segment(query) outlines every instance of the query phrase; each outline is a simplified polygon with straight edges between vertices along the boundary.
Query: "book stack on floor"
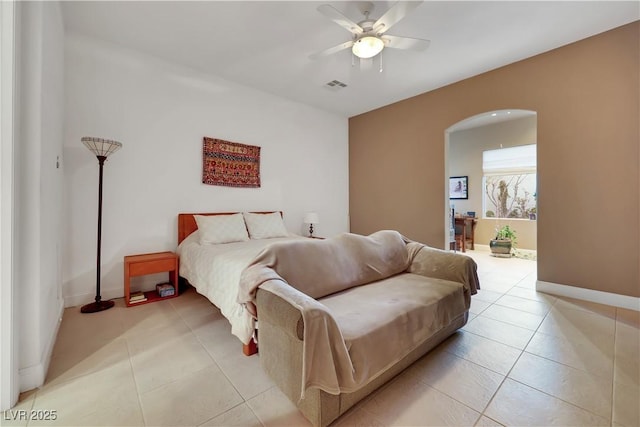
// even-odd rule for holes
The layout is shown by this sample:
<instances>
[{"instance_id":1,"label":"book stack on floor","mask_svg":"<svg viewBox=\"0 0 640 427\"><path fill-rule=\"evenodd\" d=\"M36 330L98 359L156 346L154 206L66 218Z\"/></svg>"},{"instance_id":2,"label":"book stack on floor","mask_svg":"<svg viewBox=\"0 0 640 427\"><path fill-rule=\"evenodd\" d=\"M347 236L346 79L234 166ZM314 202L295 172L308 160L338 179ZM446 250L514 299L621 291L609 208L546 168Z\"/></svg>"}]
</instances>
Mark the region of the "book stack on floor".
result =
<instances>
[{"instance_id":1,"label":"book stack on floor","mask_svg":"<svg viewBox=\"0 0 640 427\"><path fill-rule=\"evenodd\" d=\"M175 289L171 283L167 282L168 283L161 283L156 285L156 290L158 294L160 297L164 297L173 296L175 293Z\"/></svg>"},{"instance_id":2,"label":"book stack on floor","mask_svg":"<svg viewBox=\"0 0 640 427\"><path fill-rule=\"evenodd\" d=\"M143 292L135 292L130 294L129 301L130 304L133 304L143 302L148 300Z\"/></svg>"}]
</instances>

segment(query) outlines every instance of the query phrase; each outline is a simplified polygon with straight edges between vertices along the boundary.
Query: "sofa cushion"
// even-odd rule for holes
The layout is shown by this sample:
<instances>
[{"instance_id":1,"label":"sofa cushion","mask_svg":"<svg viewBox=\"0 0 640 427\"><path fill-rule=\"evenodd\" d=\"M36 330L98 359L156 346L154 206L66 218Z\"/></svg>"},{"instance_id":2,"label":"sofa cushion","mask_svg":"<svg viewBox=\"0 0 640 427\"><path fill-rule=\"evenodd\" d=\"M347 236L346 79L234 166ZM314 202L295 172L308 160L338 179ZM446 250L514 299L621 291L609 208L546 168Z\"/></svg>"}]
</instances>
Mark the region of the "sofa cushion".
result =
<instances>
[{"instance_id":1,"label":"sofa cushion","mask_svg":"<svg viewBox=\"0 0 640 427\"><path fill-rule=\"evenodd\" d=\"M404 273L366 285L349 289L319 300L332 314L342 333L352 362L357 374L370 376L369 381L381 373L391 364L395 363L419 345L466 311L464 300L464 288L462 284L445 280L430 278L410 273ZM375 357L371 357L373 352L377 353Z\"/></svg>"}]
</instances>

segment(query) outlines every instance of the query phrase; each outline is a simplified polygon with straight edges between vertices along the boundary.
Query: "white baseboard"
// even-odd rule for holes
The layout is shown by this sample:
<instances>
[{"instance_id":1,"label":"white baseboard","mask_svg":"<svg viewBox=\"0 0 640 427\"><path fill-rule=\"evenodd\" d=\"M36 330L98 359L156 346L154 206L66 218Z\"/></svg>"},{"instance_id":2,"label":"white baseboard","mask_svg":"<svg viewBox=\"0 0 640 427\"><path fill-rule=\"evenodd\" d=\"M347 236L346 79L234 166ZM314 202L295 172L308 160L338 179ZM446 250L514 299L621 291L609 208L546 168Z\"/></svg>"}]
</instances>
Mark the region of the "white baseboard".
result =
<instances>
[{"instance_id":1,"label":"white baseboard","mask_svg":"<svg viewBox=\"0 0 640 427\"><path fill-rule=\"evenodd\" d=\"M38 364L28 367L20 369L18 373L19 379L20 392L31 390L39 387L44 384L51 359L53 350L57 337L64 310L64 305L61 299L55 329L50 337L46 347L42 354L42 358Z\"/></svg>"},{"instance_id":2,"label":"white baseboard","mask_svg":"<svg viewBox=\"0 0 640 427\"><path fill-rule=\"evenodd\" d=\"M640 311L640 298L600 291L559 284L537 280L536 283L536 290L541 292L578 299L633 310Z\"/></svg>"},{"instance_id":3,"label":"white baseboard","mask_svg":"<svg viewBox=\"0 0 640 427\"><path fill-rule=\"evenodd\" d=\"M36 365L25 368L20 369L19 373L20 393L37 388L43 385L46 377L46 372L42 361Z\"/></svg>"}]
</instances>

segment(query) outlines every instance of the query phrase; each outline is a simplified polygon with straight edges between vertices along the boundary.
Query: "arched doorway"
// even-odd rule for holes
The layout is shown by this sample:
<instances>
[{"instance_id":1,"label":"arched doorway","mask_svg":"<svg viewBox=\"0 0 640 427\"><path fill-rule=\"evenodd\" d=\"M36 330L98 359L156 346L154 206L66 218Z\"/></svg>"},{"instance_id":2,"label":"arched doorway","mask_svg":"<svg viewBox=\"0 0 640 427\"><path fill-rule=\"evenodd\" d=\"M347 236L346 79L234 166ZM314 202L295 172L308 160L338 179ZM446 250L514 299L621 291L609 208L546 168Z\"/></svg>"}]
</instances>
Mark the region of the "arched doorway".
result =
<instances>
[{"instance_id":1,"label":"arched doorway","mask_svg":"<svg viewBox=\"0 0 640 427\"><path fill-rule=\"evenodd\" d=\"M476 222L474 239L480 249L488 250L489 241L495 237L496 228L508 225L517 232L518 255L535 258L537 249L537 208L536 203L537 191L535 170L535 153L533 163L533 171L524 167L524 160L507 153L516 153L528 146L535 152L535 145L537 141L537 115L535 111L515 109L506 109L485 112L466 119L454 124L445 131L445 205L447 212L445 216L445 247L449 247L452 236L450 215L452 206L458 215L475 214ZM452 181L465 183L464 193L450 193L449 181L453 177L459 177ZM508 191L503 192L502 203L497 202L497 182L509 185ZM496 167L483 162L483 156L488 159L492 154L505 159L502 163L495 163Z\"/></svg>"}]
</instances>

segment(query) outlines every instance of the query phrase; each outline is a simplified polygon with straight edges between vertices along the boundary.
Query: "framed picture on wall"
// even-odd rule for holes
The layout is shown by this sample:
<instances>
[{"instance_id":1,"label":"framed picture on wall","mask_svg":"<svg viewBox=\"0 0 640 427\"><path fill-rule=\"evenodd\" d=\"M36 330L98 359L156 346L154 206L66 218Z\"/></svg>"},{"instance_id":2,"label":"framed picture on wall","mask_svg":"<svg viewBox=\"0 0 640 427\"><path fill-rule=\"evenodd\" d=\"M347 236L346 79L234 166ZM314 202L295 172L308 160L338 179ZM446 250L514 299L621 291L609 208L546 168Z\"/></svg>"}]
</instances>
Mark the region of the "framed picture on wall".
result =
<instances>
[{"instance_id":1,"label":"framed picture on wall","mask_svg":"<svg viewBox=\"0 0 640 427\"><path fill-rule=\"evenodd\" d=\"M449 199L468 199L468 176L455 176L449 178Z\"/></svg>"}]
</instances>

